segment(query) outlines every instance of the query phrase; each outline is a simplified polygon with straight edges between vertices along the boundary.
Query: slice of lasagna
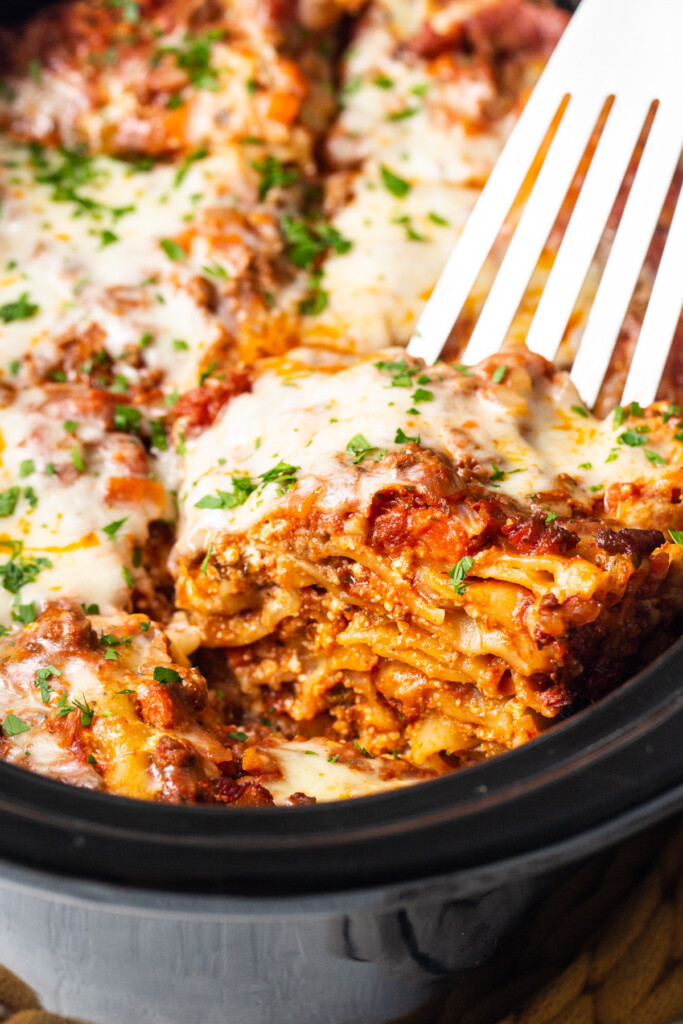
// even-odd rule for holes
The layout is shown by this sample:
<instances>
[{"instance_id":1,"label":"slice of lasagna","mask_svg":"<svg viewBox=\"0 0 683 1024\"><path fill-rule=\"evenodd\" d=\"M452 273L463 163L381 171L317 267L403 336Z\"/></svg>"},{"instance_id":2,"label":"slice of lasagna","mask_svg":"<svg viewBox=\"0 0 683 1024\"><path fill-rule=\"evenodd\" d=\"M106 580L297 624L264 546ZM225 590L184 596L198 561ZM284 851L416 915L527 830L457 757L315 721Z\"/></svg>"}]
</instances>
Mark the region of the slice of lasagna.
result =
<instances>
[{"instance_id":1,"label":"slice of lasagna","mask_svg":"<svg viewBox=\"0 0 683 1024\"><path fill-rule=\"evenodd\" d=\"M474 757L517 745L538 733L548 720L610 690L650 644L655 650L683 601L681 569L683 453L675 411L663 407L619 409L609 421L596 420L584 407L566 375L526 351L512 350L471 370L441 364L429 369L395 349L343 365L301 352L268 367L251 392L233 400L212 428L188 443L176 555L177 603L187 611L203 644L221 647L254 714L271 706L322 732L358 741L371 755L393 750L438 768L449 755Z\"/></svg>"},{"instance_id":2,"label":"slice of lasagna","mask_svg":"<svg viewBox=\"0 0 683 1024\"><path fill-rule=\"evenodd\" d=\"M387 757L370 761L351 745L322 740L290 741L263 726L246 733L231 725L197 669L173 660L168 638L158 625L141 615L89 616L72 608L51 607L11 639L0 640L0 758L63 782L143 799L242 806L285 805L346 798L398 787L428 776L404 762Z\"/></svg>"}]
</instances>

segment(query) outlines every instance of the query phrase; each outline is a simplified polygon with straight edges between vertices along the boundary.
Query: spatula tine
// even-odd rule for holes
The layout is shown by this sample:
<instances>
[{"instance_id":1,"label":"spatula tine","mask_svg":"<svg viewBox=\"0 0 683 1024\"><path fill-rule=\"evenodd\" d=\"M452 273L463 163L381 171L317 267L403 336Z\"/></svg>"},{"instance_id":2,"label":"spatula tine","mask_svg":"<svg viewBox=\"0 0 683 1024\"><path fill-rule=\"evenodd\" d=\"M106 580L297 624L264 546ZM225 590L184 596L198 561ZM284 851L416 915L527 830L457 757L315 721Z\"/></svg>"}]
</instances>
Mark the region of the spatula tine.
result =
<instances>
[{"instance_id":1,"label":"spatula tine","mask_svg":"<svg viewBox=\"0 0 683 1024\"><path fill-rule=\"evenodd\" d=\"M489 253L529 170L530 160L539 150L561 103L562 95L551 89L533 93L504 150L494 168L436 285L431 298L419 320L408 348L409 354L417 354L428 363L433 363L438 357Z\"/></svg>"},{"instance_id":2,"label":"spatula tine","mask_svg":"<svg viewBox=\"0 0 683 1024\"><path fill-rule=\"evenodd\" d=\"M625 403L636 401L645 406L655 400L683 304L683 202L679 201L676 207L663 252L621 400Z\"/></svg>"},{"instance_id":3,"label":"spatula tine","mask_svg":"<svg viewBox=\"0 0 683 1024\"><path fill-rule=\"evenodd\" d=\"M677 102L658 107L621 220L619 224L571 374L572 379L587 406L594 406L656 225L673 177L683 141L683 111Z\"/></svg>"},{"instance_id":4,"label":"spatula tine","mask_svg":"<svg viewBox=\"0 0 683 1024\"><path fill-rule=\"evenodd\" d=\"M474 330L464 355L465 362L476 362L496 352L505 337L573 179L582 155L590 140L605 101L604 97L587 95L572 97L545 160Z\"/></svg>"},{"instance_id":5,"label":"spatula tine","mask_svg":"<svg viewBox=\"0 0 683 1024\"><path fill-rule=\"evenodd\" d=\"M593 259L607 220L631 160L651 104L648 98L642 97L639 102L617 97L610 111L592 161L588 170L538 306L526 339L529 348L550 360L555 358L578 295Z\"/></svg>"}]
</instances>

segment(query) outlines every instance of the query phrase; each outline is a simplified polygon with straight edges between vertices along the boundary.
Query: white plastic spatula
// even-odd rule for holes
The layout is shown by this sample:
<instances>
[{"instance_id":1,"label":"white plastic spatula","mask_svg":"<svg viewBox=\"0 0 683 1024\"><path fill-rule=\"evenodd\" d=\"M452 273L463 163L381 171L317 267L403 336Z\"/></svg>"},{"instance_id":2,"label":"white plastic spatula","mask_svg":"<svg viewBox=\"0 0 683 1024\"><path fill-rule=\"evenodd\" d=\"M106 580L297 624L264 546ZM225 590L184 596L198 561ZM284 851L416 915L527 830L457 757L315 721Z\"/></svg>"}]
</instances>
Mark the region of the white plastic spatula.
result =
<instances>
[{"instance_id":1,"label":"white plastic spatula","mask_svg":"<svg viewBox=\"0 0 683 1024\"><path fill-rule=\"evenodd\" d=\"M586 149L611 102L602 131L526 339L529 347L549 359L554 359L579 292L648 118L651 124L573 367L572 378L588 407L595 402L683 147L683 0L582 0L533 92L478 201L420 319L407 351L431 363L436 361L552 124L560 121L463 357L465 362L475 362L495 352L502 344ZM683 202L677 203L621 401L647 404L655 398L683 302Z\"/></svg>"}]
</instances>

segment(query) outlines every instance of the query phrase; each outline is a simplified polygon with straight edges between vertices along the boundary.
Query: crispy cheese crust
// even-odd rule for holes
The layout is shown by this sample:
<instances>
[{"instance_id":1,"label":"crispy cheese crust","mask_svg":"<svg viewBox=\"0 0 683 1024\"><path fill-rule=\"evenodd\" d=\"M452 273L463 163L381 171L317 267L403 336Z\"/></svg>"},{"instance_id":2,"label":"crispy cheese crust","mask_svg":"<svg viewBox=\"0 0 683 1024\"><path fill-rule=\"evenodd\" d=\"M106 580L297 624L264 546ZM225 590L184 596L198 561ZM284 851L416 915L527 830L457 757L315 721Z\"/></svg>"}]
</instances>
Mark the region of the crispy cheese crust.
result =
<instances>
[{"instance_id":1,"label":"crispy cheese crust","mask_svg":"<svg viewBox=\"0 0 683 1024\"><path fill-rule=\"evenodd\" d=\"M632 407L603 422L587 412L563 373L514 344L498 358L468 370L453 364L488 285L484 274L450 343L447 363L428 369L404 356L404 347L434 282L567 18L553 7L522 0L125 0L64 0L0 38L0 758L65 782L143 799L248 806L344 799L415 783L526 742L558 718L599 697L670 640L681 605L681 411L675 406ZM583 314L578 310L559 357L568 361ZM530 297L512 334L519 341L535 301ZM631 339L624 338L611 376L618 380ZM668 395L678 394L675 356L667 380Z\"/></svg>"}]
</instances>

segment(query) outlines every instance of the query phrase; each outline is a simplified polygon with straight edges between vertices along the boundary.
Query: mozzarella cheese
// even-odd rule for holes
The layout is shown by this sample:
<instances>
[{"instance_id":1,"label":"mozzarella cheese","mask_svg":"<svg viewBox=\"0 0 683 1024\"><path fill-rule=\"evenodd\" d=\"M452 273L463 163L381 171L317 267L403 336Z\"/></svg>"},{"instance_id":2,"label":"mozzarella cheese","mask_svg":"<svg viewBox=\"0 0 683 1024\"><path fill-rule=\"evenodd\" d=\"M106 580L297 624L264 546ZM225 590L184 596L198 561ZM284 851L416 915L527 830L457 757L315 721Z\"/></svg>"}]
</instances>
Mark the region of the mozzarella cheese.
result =
<instances>
[{"instance_id":1,"label":"mozzarella cheese","mask_svg":"<svg viewBox=\"0 0 683 1024\"><path fill-rule=\"evenodd\" d=\"M300 504L313 492L326 510L366 512L373 495L385 487L409 482L400 469L382 464L382 453L398 450L411 440L438 454L449 466L471 468L483 483L529 507L538 493L567 490L566 474L572 477L572 497L589 508L611 483L666 475L667 460L680 465L683 456L669 451L670 446L654 438L633 447L619 441L625 426L616 427L612 419L600 421L586 410L566 373L533 379L514 354L497 384L484 367L467 376L442 364L425 370L418 362L406 362L402 349L390 349L345 368L306 366L304 351L298 364L293 357L261 376L251 393L235 398L215 425L187 447L178 550L186 557L206 549L214 533L243 533L281 507ZM233 491L238 476L247 476L255 487L242 504L220 508L197 507L206 497ZM296 488L283 494L281 484L262 480L280 464L295 467ZM372 452L358 464L348 446L358 435ZM397 376L410 386L392 386ZM418 388L432 397L420 400ZM401 377L401 365L411 372Z\"/></svg>"}]
</instances>

